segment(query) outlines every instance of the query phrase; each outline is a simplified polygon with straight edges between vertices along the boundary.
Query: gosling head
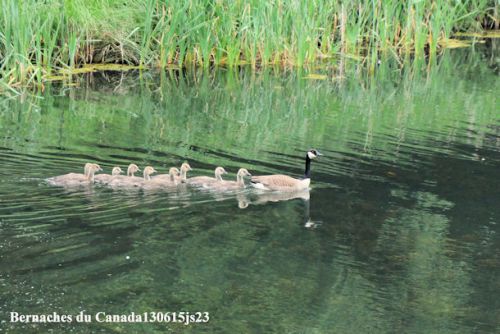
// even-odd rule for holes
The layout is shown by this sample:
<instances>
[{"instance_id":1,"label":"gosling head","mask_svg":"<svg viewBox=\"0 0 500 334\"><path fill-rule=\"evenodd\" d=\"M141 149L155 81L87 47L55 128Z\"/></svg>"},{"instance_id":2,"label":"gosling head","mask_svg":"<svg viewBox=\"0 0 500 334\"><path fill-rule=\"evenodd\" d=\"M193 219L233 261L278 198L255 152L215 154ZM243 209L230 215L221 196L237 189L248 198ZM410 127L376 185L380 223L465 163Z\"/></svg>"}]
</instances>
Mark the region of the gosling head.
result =
<instances>
[{"instance_id":1,"label":"gosling head","mask_svg":"<svg viewBox=\"0 0 500 334\"><path fill-rule=\"evenodd\" d=\"M144 179L149 180L150 180L150 175L157 172L152 166L147 166L146 168L145 166L143 173Z\"/></svg>"},{"instance_id":2,"label":"gosling head","mask_svg":"<svg viewBox=\"0 0 500 334\"><path fill-rule=\"evenodd\" d=\"M221 181L222 181L222 176L223 174L227 174L227 173L223 167L217 167L215 170L215 176L216 180Z\"/></svg>"},{"instance_id":3,"label":"gosling head","mask_svg":"<svg viewBox=\"0 0 500 334\"><path fill-rule=\"evenodd\" d=\"M94 172L101 171L103 171L103 169L97 164L93 163L91 168Z\"/></svg>"},{"instance_id":4,"label":"gosling head","mask_svg":"<svg viewBox=\"0 0 500 334\"><path fill-rule=\"evenodd\" d=\"M120 167L113 167L112 171L112 175L115 176L115 175L119 175L123 172Z\"/></svg>"},{"instance_id":5,"label":"gosling head","mask_svg":"<svg viewBox=\"0 0 500 334\"><path fill-rule=\"evenodd\" d=\"M127 169L127 176L134 176L134 173L139 172L140 170L138 166L137 165L132 163L132 164L129 165Z\"/></svg>"},{"instance_id":6,"label":"gosling head","mask_svg":"<svg viewBox=\"0 0 500 334\"><path fill-rule=\"evenodd\" d=\"M217 167L215 170L215 174L216 176L220 176L224 174L227 174L227 171L222 167Z\"/></svg>"},{"instance_id":7,"label":"gosling head","mask_svg":"<svg viewBox=\"0 0 500 334\"><path fill-rule=\"evenodd\" d=\"M100 171L102 171L102 169L99 165L94 163L91 163L85 166L87 174L87 179L93 182L94 180L94 176L95 172Z\"/></svg>"},{"instance_id":8,"label":"gosling head","mask_svg":"<svg viewBox=\"0 0 500 334\"><path fill-rule=\"evenodd\" d=\"M180 175L180 170L175 167L173 167L169 169L170 180L173 182L175 182L177 177Z\"/></svg>"},{"instance_id":9,"label":"gosling head","mask_svg":"<svg viewBox=\"0 0 500 334\"><path fill-rule=\"evenodd\" d=\"M174 176L179 176L180 174L180 172L178 168L174 167L173 167L169 169L169 175Z\"/></svg>"},{"instance_id":10,"label":"gosling head","mask_svg":"<svg viewBox=\"0 0 500 334\"><path fill-rule=\"evenodd\" d=\"M184 162L181 166L180 170L182 171L180 172L184 172L191 171L192 169L188 163L186 162Z\"/></svg>"},{"instance_id":11,"label":"gosling head","mask_svg":"<svg viewBox=\"0 0 500 334\"><path fill-rule=\"evenodd\" d=\"M310 149L307 153L307 157L310 159L314 159L317 158L317 157L322 155L318 150L314 149Z\"/></svg>"},{"instance_id":12,"label":"gosling head","mask_svg":"<svg viewBox=\"0 0 500 334\"><path fill-rule=\"evenodd\" d=\"M240 168L237 174L237 176L242 177L247 176L251 176L251 172L250 174L247 169L243 168Z\"/></svg>"},{"instance_id":13,"label":"gosling head","mask_svg":"<svg viewBox=\"0 0 500 334\"><path fill-rule=\"evenodd\" d=\"M89 173L90 169L92 165L92 163L86 163L84 166L84 175L86 175L86 177Z\"/></svg>"}]
</instances>

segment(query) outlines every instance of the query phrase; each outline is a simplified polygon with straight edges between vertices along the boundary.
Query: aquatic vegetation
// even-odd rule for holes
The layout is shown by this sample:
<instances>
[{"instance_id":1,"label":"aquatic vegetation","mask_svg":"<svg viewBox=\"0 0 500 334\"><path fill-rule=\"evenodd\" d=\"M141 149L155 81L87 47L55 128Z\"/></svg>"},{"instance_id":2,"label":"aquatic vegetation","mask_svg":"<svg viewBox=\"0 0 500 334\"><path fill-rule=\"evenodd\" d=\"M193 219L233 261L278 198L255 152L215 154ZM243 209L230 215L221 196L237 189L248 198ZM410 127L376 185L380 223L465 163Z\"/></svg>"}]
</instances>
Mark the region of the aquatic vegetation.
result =
<instances>
[{"instance_id":1,"label":"aquatic vegetation","mask_svg":"<svg viewBox=\"0 0 500 334\"><path fill-rule=\"evenodd\" d=\"M366 59L373 66L380 55L401 57L410 54L418 57L436 53L442 41L458 31L481 33L484 27L493 28L498 22L498 2L491 0L471 0L456 2L376 0L358 0L350 2L317 0L311 1L211 1L205 0L175 1L166 0L126 1L75 0L71 1L0 0L0 87L9 87L54 79L54 69L71 69L94 63L114 63L164 68L173 65L207 67L212 64L230 66L248 64L252 66L300 66L319 62L335 62L346 57Z\"/></svg>"}]
</instances>

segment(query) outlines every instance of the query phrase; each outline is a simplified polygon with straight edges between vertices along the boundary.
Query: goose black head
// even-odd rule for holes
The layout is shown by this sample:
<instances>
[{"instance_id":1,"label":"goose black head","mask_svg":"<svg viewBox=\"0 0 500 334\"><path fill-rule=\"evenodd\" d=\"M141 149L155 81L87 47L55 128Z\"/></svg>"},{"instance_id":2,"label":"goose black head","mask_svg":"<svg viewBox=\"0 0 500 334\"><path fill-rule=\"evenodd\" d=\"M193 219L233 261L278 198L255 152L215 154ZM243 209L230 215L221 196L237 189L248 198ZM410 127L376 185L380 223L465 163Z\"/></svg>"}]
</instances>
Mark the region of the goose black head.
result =
<instances>
[{"instance_id":1,"label":"goose black head","mask_svg":"<svg viewBox=\"0 0 500 334\"><path fill-rule=\"evenodd\" d=\"M309 159L313 159L317 158L317 157L322 155L318 150L314 149L310 149L307 153L307 155Z\"/></svg>"}]
</instances>

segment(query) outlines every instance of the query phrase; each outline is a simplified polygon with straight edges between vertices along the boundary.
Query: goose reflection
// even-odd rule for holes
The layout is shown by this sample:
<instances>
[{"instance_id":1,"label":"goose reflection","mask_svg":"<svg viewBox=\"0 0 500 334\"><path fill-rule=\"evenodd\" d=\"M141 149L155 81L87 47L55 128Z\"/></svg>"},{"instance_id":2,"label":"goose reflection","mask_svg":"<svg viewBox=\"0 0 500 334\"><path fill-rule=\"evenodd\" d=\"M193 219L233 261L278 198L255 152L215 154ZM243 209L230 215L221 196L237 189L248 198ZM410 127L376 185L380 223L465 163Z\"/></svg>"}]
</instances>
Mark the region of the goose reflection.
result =
<instances>
[{"instance_id":1,"label":"goose reflection","mask_svg":"<svg viewBox=\"0 0 500 334\"><path fill-rule=\"evenodd\" d=\"M310 229L316 229L323 223L320 221L312 220L310 213L310 190L308 189L301 190L290 192L272 192L264 191L242 192L236 193L236 198L238 202L238 207L241 209L245 209L251 205L263 205L267 203L273 203L298 199L302 200L304 207L304 213L303 217L304 227Z\"/></svg>"},{"instance_id":2,"label":"goose reflection","mask_svg":"<svg viewBox=\"0 0 500 334\"><path fill-rule=\"evenodd\" d=\"M301 199L305 201L309 201L310 197L310 193L309 189L305 189L301 190L284 192L255 191L251 193L250 202L249 204L259 205L268 203L269 202L275 202L286 201L296 199Z\"/></svg>"},{"instance_id":3,"label":"goose reflection","mask_svg":"<svg viewBox=\"0 0 500 334\"><path fill-rule=\"evenodd\" d=\"M310 229L315 229L319 227L322 223L322 221L315 221L311 219L310 210L310 200L306 200L305 202L304 200L305 210L305 215L304 213L305 220L304 227Z\"/></svg>"}]
</instances>

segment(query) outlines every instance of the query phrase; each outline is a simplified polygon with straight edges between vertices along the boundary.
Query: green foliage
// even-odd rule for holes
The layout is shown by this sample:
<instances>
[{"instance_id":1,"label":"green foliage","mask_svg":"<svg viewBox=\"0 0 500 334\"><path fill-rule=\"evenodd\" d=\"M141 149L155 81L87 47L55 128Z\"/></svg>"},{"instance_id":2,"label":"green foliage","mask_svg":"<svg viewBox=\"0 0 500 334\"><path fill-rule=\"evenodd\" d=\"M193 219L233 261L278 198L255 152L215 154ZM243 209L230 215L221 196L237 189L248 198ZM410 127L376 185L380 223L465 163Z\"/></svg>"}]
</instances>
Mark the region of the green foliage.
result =
<instances>
[{"instance_id":1,"label":"green foliage","mask_svg":"<svg viewBox=\"0 0 500 334\"><path fill-rule=\"evenodd\" d=\"M188 1L150 0L107 1L95 0L38 1L34 0L0 0L0 80L11 85L29 83L36 78L40 81L44 74L50 74L52 68L73 67L88 63L122 63L165 67L170 64L207 66L211 64L233 66L251 63L252 67L273 65L288 66L301 66L314 63L321 59L338 59L340 55L370 56L369 60L374 63L379 51L391 56L412 53L422 58L428 45L430 54L435 54L440 40L448 37L455 31L480 31L482 22L495 20L494 16L498 9L498 3L492 0L434 1L358 0L350 2L314 0L310 1L254 1L192 0Z\"/></svg>"}]
</instances>

